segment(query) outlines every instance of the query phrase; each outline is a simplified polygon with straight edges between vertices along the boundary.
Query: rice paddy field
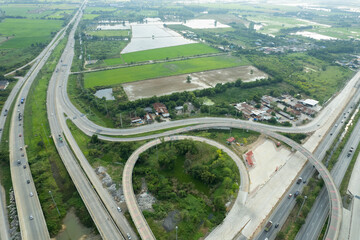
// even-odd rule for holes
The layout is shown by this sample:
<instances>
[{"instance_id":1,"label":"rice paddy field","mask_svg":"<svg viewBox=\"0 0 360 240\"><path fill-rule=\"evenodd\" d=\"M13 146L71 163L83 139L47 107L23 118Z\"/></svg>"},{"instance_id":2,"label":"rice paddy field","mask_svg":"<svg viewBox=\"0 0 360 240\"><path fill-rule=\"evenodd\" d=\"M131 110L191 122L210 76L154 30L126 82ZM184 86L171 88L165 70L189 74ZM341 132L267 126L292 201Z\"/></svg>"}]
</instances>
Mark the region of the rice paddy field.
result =
<instances>
[{"instance_id":1,"label":"rice paddy field","mask_svg":"<svg viewBox=\"0 0 360 240\"><path fill-rule=\"evenodd\" d=\"M213 53L218 53L218 50L207 45L200 43L196 43L192 44L189 44L171 47L162 48L150 50L140 51L131 53L123 54L122 53L121 58L115 58L103 60L108 66L113 65L129 63L134 62L140 62L152 60L156 60L167 59L192 56Z\"/></svg>"},{"instance_id":2,"label":"rice paddy field","mask_svg":"<svg viewBox=\"0 0 360 240\"><path fill-rule=\"evenodd\" d=\"M6 13L6 16L16 17L37 18L47 17L52 16L49 18L55 18L61 13L69 10L71 14L73 12L72 11L78 7L78 4L16 4L6 3L0 5L0 9Z\"/></svg>"},{"instance_id":3,"label":"rice paddy field","mask_svg":"<svg viewBox=\"0 0 360 240\"><path fill-rule=\"evenodd\" d=\"M59 20L53 20L31 19L16 19L8 18L0 22L0 32L4 36L9 38L8 40L0 44L0 49L11 48L23 48L31 46L31 44L40 43L45 43L51 39L51 32L56 32L61 28L63 21Z\"/></svg>"},{"instance_id":4,"label":"rice paddy field","mask_svg":"<svg viewBox=\"0 0 360 240\"><path fill-rule=\"evenodd\" d=\"M111 70L88 73L85 74L84 79L84 84L85 88L90 88L100 86L108 86L148 79L169 76L212 70L216 69L220 69L246 65L250 64L246 59L242 59L229 56L216 56L214 57L210 57L198 58L186 60L153 64L122 68L115 69Z\"/></svg>"},{"instance_id":5,"label":"rice paddy field","mask_svg":"<svg viewBox=\"0 0 360 240\"><path fill-rule=\"evenodd\" d=\"M86 34L94 36L103 37L116 37L120 36L125 37L130 37L131 35L131 31L129 30L99 30L95 31L87 31Z\"/></svg>"}]
</instances>

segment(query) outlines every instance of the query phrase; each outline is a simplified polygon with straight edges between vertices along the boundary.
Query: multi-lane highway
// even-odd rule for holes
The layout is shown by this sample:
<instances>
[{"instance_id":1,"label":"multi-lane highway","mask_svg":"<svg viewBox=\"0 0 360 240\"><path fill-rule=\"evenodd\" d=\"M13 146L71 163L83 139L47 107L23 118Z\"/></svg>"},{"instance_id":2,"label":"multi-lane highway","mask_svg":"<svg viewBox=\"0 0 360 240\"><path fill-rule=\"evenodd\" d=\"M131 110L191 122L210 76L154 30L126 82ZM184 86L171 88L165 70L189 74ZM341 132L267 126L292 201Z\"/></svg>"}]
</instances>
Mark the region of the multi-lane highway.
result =
<instances>
[{"instance_id":1,"label":"multi-lane highway","mask_svg":"<svg viewBox=\"0 0 360 240\"><path fill-rule=\"evenodd\" d=\"M245 123L244 121L225 118L211 118L191 119L171 122L154 126L146 126L133 129L111 129L102 127L95 124L90 121L72 105L68 97L66 88L67 84L67 77L65 77L61 83L60 81L58 85L62 94L60 96L59 102L61 103L62 107L71 120L83 131L90 136L93 134L114 135L129 135L137 133L142 133L177 126L182 126L191 124L214 123L212 122L238 124ZM349 82L342 92L331 102L328 105L319 115L314 121L307 125L300 127L286 128L260 125L256 123L246 122L246 124L259 128L259 125L263 129L288 132L307 132L315 130L327 122L334 120L341 110L338 106L340 102L345 104L349 101L349 97L353 94L354 87L357 83L359 76L358 72ZM113 141L134 141L142 139L150 139L156 137L165 136L171 134L175 134L179 132L178 129L164 133L140 138L129 138L123 139L119 138L115 139L107 136L100 136L100 138ZM192 127L188 127L187 130L191 130Z\"/></svg>"},{"instance_id":2,"label":"multi-lane highway","mask_svg":"<svg viewBox=\"0 0 360 240\"><path fill-rule=\"evenodd\" d=\"M5 108L10 109L11 102L14 102L14 109L11 116L9 142L10 162L10 168L14 193L17 209L21 234L23 239L48 239L50 238L46 223L32 178L27 159L23 131L23 120L24 108L26 101L26 97L29 91L31 85L40 70L46 62L54 49L65 34L66 26L57 34L51 42L42 52L38 57L35 63L25 77L18 82L12 91L2 111L5 112ZM5 123L5 117L3 112L1 125ZM14 100L17 93L18 97Z\"/></svg>"},{"instance_id":3,"label":"multi-lane highway","mask_svg":"<svg viewBox=\"0 0 360 240\"><path fill-rule=\"evenodd\" d=\"M89 135L95 134L94 133L113 136L118 135L129 135L164 129L177 126L181 126L193 124L206 124L199 126L191 127L170 131L165 133L138 138L127 138L125 139L100 136L101 138L114 141L133 141L158 137L206 127L221 127L225 126L251 129L255 131L259 131L284 141L291 145L294 143L280 135L276 135L271 131L294 132L310 132L315 130L338 115L339 108L339 104L346 104L348 97L352 94L353 88L356 84L359 77L359 73L351 80L345 88L319 115L315 120L305 126L288 128L265 125L244 121L225 118L210 118L190 119L170 122L162 124L146 126L132 129L111 129L102 127L95 124L90 121L71 104L66 92L68 75L74 54L73 50L74 42L74 32L80 18L78 18L70 35L68 43L50 83L48 93L48 116L53 137L56 145L63 160L70 159L67 163L64 162L94 221L103 237L107 239L121 239L126 227L121 223L116 222L117 216L112 213L114 205L105 198L99 199L101 189L93 190L91 183L97 188L98 184L94 184L97 180L93 178L90 172L93 170L87 166L84 159L78 151L78 146L73 141L71 134L66 126L64 112L82 130ZM330 176L324 167L320 165L310 153L300 146L294 145L294 148L300 151L316 165L323 177L327 186L331 196L332 212L333 217L330 223L330 227L328 233L329 239L336 239L341 219L341 201L337 201L339 198L338 193ZM16 111L14 111L10 139L13 144L11 151L12 164L17 164L16 159L20 151L20 147L24 145L21 136L18 142L16 136L20 136L22 126L17 127L16 122ZM58 139L58 135L65 134L66 138L71 140L72 150L66 142L62 142ZM80 161L81 167L77 164L74 155L72 149ZM15 170L13 176L20 172L18 167L12 166ZM26 96L26 90L24 94L19 94L18 103L21 97ZM36 199L36 192L34 188L34 195L32 199ZM83 171L85 171L91 182L87 179ZM26 205L26 202L20 202L19 205ZM26 158L26 153L24 153L24 162ZM23 110L21 104L19 111ZM80 14L84 5L79 10ZM31 181L29 187L33 186ZM15 182L19 180L17 176Z\"/></svg>"},{"instance_id":4,"label":"multi-lane highway","mask_svg":"<svg viewBox=\"0 0 360 240\"><path fill-rule=\"evenodd\" d=\"M329 204L328 197L326 193L326 189L322 189L315 203L306 220L306 222L297 235L296 239L303 240L313 240L317 239L325 222L328 215L329 209ZM360 133L360 122L358 122L354 128L351 135L332 170L331 174L337 187L339 187L346 172L351 160L353 156L353 153L359 144L360 138L359 131ZM351 147L354 149L350 152Z\"/></svg>"},{"instance_id":5,"label":"multi-lane highway","mask_svg":"<svg viewBox=\"0 0 360 240\"><path fill-rule=\"evenodd\" d=\"M339 115L337 119L331 127L323 137L321 142L315 150L314 154L319 160L323 159L327 151L331 146L337 135L341 133L342 128L346 121L345 122L344 116L349 119L350 115L349 114L353 111L360 98L360 89L357 87L356 92L349 102L343 110ZM269 232L265 232L263 228L262 230L255 239L262 240L266 238L274 239L283 224L286 220L292 209L295 204L295 199L293 198L289 199L284 197L269 218L271 220L275 223L279 223L279 228L271 228ZM312 164L307 164L303 171L299 175L304 179L309 179L313 175L314 171ZM302 184L299 185L295 183L293 185L287 193L286 196L291 193L293 194L297 191L302 192L302 188L306 185ZM322 210L317 208L318 203L314 208L315 212L316 210L315 216L320 215ZM328 204L328 198L323 200L321 204ZM306 221L310 223L315 222L319 222L316 220ZM320 194L327 196L326 190ZM321 226L317 226L320 230L321 230ZM329 214L327 209L326 216ZM335 165L334 168L335 168L339 165ZM309 234L308 232L305 233Z\"/></svg>"},{"instance_id":6,"label":"multi-lane highway","mask_svg":"<svg viewBox=\"0 0 360 240\"><path fill-rule=\"evenodd\" d=\"M10 161L10 168L19 222L22 239L48 239L50 238L35 186L33 182L27 159L23 133L23 126L22 122L26 97L29 91L31 85L40 70L44 65L54 49L64 36L66 30L71 23L71 20L68 25L59 31L49 44L34 61L33 65L25 76L19 80L13 89L4 105L0 120L0 125L2 129L6 119L5 111L10 109L11 104L14 103L14 110L11 116L9 141ZM15 101L16 94L18 96Z\"/></svg>"},{"instance_id":7,"label":"multi-lane highway","mask_svg":"<svg viewBox=\"0 0 360 240\"><path fill-rule=\"evenodd\" d=\"M53 74L49 84L47 98L47 106L48 118L50 125L51 133L61 158L73 181L103 239L122 239L129 234L134 239L138 239L135 233L131 228L123 214L117 210L117 206L115 202L107 191L103 186L90 165L82 153L71 134L66 124L66 119L63 111L58 102L58 98L60 86L58 84L64 76L68 76L71 66L74 53L73 49L74 45L74 35L78 24L81 18L81 13L70 32L67 44ZM65 137L66 141L61 141L58 136Z\"/></svg>"}]
</instances>

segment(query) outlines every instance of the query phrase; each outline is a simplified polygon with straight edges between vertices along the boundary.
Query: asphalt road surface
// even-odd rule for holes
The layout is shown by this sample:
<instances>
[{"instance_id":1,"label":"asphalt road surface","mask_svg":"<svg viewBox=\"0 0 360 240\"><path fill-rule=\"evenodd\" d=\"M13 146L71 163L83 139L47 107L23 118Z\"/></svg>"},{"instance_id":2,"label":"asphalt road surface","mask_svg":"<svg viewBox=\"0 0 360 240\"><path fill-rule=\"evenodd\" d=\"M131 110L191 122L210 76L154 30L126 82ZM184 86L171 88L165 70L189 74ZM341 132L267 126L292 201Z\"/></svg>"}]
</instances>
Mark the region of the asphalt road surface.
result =
<instances>
[{"instance_id":1,"label":"asphalt road surface","mask_svg":"<svg viewBox=\"0 0 360 240\"><path fill-rule=\"evenodd\" d=\"M320 233L328 215L329 209L329 199L326 193L326 189L322 189L307 218L306 217L306 222L300 230L296 238L300 240L314 240L319 238ZM357 147L359 143L360 139L360 122L358 122L348 140L331 172L331 174L337 187L339 187L346 172L353 156L353 152ZM348 152L351 148L355 149L351 152Z\"/></svg>"},{"instance_id":2,"label":"asphalt road surface","mask_svg":"<svg viewBox=\"0 0 360 240\"><path fill-rule=\"evenodd\" d=\"M132 239L136 239L136 236L122 214L117 211L117 205L106 190L102 186L100 181L78 147L78 145L69 147L67 140L72 145L73 138L69 134L70 132L66 125L66 120L62 110L57 102L58 88L57 84L63 76L69 74L74 53L73 51L75 30L81 18L81 13L75 23L70 33L68 42L52 76L48 89L47 98L48 119L50 124L51 133L60 156L71 177L97 228L103 239L124 239L127 233L131 233ZM63 141L60 140L59 136L64 137Z\"/></svg>"}]
</instances>

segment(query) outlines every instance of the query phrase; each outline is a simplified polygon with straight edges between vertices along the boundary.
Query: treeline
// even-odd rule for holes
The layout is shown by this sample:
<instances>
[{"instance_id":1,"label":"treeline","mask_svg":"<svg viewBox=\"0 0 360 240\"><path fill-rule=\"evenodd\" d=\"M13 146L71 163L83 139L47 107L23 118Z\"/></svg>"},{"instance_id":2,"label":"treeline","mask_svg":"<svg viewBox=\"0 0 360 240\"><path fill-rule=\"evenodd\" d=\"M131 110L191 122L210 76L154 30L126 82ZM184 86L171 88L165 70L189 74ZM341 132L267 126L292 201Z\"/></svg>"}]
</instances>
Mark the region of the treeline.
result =
<instances>
[{"instance_id":1,"label":"treeline","mask_svg":"<svg viewBox=\"0 0 360 240\"><path fill-rule=\"evenodd\" d=\"M360 44L358 41L348 40L338 40L336 41L322 41L318 44L319 48L310 50L308 52L309 55L327 62L331 63L340 58L336 55L338 54L355 54L359 52L360 50Z\"/></svg>"}]
</instances>

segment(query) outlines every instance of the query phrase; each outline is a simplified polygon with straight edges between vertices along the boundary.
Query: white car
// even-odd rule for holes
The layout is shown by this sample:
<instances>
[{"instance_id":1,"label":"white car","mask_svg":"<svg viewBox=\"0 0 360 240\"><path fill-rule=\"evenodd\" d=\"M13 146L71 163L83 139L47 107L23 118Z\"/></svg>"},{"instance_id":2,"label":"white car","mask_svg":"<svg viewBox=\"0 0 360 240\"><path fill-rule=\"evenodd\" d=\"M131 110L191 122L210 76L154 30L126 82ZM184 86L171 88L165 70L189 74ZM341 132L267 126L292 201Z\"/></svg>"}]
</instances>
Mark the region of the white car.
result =
<instances>
[{"instance_id":1,"label":"white car","mask_svg":"<svg viewBox=\"0 0 360 240\"><path fill-rule=\"evenodd\" d=\"M33 220L34 219L32 215L30 215L29 218L31 220Z\"/></svg>"},{"instance_id":2,"label":"white car","mask_svg":"<svg viewBox=\"0 0 360 240\"><path fill-rule=\"evenodd\" d=\"M127 235L127 236L129 240L131 240L131 236L128 232Z\"/></svg>"},{"instance_id":3,"label":"white car","mask_svg":"<svg viewBox=\"0 0 360 240\"><path fill-rule=\"evenodd\" d=\"M118 212L121 212L122 211L120 207L117 207Z\"/></svg>"},{"instance_id":4,"label":"white car","mask_svg":"<svg viewBox=\"0 0 360 240\"><path fill-rule=\"evenodd\" d=\"M33 197L34 193L33 195L33 192L30 192L29 196L30 194L30 197Z\"/></svg>"}]
</instances>

